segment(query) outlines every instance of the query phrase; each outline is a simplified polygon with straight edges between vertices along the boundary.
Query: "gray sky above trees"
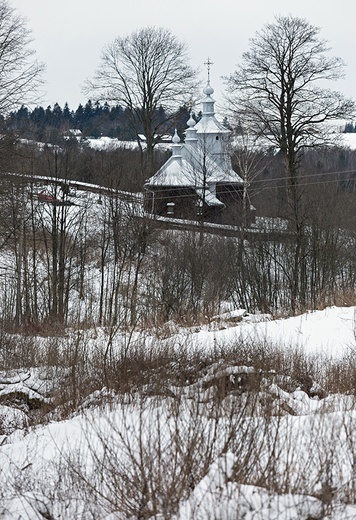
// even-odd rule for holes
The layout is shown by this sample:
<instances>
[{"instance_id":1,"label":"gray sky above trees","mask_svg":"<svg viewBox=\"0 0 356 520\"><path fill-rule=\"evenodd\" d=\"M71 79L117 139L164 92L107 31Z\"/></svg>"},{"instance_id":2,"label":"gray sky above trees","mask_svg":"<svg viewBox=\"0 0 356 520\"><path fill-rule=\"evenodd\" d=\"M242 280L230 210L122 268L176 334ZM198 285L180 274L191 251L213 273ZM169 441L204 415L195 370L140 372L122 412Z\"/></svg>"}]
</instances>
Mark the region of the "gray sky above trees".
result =
<instances>
[{"instance_id":1,"label":"gray sky above trees","mask_svg":"<svg viewBox=\"0 0 356 520\"><path fill-rule=\"evenodd\" d=\"M187 43L191 58L191 66L200 68L202 80L206 78L205 62L208 56L214 64L211 71L212 84L215 89L214 97L219 101L222 97L223 82L220 77L232 74L240 60L242 53L248 49L249 39L266 23L274 21L274 15L291 15L306 18L311 24L321 27L321 37L330 41L331 54L341 57L346 63L346 78L330 86L351 97L356 97L356 70L355 35L356 2L352 0L323 0L302 0L292 3L281 0L250 0L242 3L229 0L180 0L176 2L163 0L50 0L10 0L11 5L28 19L28 25L32 30L34 40L32 46L37 52L37 58L47 64L42 104L46 106L58 102L62 107L67 100L73 110L80 102L85 104L87 97L80 90L86 78L91 77L99 64L101 51L105 45L119 36L123 36L138 28L150 25L167 27L182 41Z\"/></svg>"}]
</instances>

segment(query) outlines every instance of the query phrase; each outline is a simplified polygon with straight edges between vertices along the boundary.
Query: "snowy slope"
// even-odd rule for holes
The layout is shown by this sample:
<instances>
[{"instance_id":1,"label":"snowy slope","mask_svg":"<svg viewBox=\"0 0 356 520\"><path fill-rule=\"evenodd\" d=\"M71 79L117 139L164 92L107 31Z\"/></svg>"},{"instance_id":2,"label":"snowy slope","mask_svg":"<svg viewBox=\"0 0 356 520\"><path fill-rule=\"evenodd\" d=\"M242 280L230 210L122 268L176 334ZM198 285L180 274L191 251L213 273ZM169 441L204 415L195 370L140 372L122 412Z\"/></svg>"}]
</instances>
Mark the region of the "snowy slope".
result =
<instances>
[{"instance_id":1,"label":"snowy slope","mask_svg":"<svg viewBox=\"0 0 356 520\"><path fill-rule=\"evenodd\" d=\"M147 512L167 508L171 513L164 515L148 514L143 518L182 520L245 519L252 520L306 520L311 519L350 520L356 518L356 506L344 499L354 492L355 478L356 414L355 399L351 396L334 395L323 398L311 398L302 390L286 391L266 380L254 402L253 394L229 395L220 402L222 414L212 413L213 393L207 387L209 371L200 384L188 385L180 389L171 387L171 395L181 397L151 397L133 393L121 396L101 406L93 404L99 396L87 399L82 411L66 421L52 422L27 431L26 422L20 411L9 408L7 420L19 425L12 433L0 435L0 518L7 520L37 520L41 518L91 519L100 518L107 520L137 518L143 475L149 487L158 486L158 505L146 504ZM249 316L241 311L222 316L209 326L198 330L177 330L166 340L178 348L184 344L187 348L208 351L220 345L228 350L239 337L273 343L288 348L293 345L314 355L318 352L337 357L355 352L354 321L355 308L338 308L334 307L297 317L273 321L267 316ZM181 497L178 505L168 500L169 505L164 506L164 498L184 480L184 471L189 460L197 480L179 492ZM36 390L35 371L29 371L30 376L13 378L12 384L22 393L27 383ZM288 412L281 415L261 413L264 403L272 401ZM233 377L233 373L252 373L248 367L231 367L226 373ZM232 325L228 320L236 317L243 320ZM6 407L1 407L0 412L6 419ZM210 459L208 466L204 466L208 452ZM228 451L223 447L229 437Z\"/></svg>"},{"instance_id":2,"label":"snowy slope","mask_svg":"<svg viewBox=\"0 0 356 520\"><path fill-rule=\"evenodd\" d=\"M195 328L182 331L170 339L179 345L189 341L190 345L200 349L212 349L220 345L226 347L242 340L246 342L257 341L285 348L301 349L310 354L316 354L339 358L352 351L356 352L356 307L330 307L320 311L311 311L302 315L285 319L273 320L270 316L260 315L262 316L247 315L239 322L233 326L227 321L218 323L214 322L208 326L199 330Z\"/></svg>"}]
</instances>

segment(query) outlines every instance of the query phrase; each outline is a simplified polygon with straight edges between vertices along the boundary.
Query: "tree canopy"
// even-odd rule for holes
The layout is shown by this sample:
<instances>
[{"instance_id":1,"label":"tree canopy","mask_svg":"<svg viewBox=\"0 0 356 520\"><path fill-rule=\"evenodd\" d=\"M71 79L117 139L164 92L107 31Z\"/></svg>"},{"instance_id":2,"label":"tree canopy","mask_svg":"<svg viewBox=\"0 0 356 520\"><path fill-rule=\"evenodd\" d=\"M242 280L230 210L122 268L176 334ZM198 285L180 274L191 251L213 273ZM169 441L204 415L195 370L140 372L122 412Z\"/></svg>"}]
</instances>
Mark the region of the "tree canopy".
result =
<instances>
[{"instance_id":1,"label":"tree canopy","mask_svg":"<svg viewBox=\"0 0 356 520\"><path fill-rule=\"evenodd\" d=\"M278 150L284 162L284 182L286 189L282 204L283 216L288 218L290 231L294 233L294 253L293 264L290 275L291 307L295 312L298 300L305 304L305 275L307 251L307 235L306 231L311 207L306 191L300 183L301 158L303 150L307 147L313 147L327 139L325 124L338 118L350 118L355 104L338 92L325 87L326 81L333 81L343 77L344 65L340 58L329 56L329 48L326 41L320 38L320 29L303 19L291 16L284 17L278 16L273 23L265 25L250 41L250 49L243 54L241 66L226 80L229 88L230 103L242 126L270 141Z\"/></svg>"},{"instance_id":2,"label":"tree canopy","mask_svg":"<svg viewBox=\"0 0 356 520\"><path fill-rule=\"evenodd\" d=\"M146 138L148 171L150 170L153 148L164 124L161 119L156 117L157 111L161 107L170 117L174 117L173 112L193 96L196 83L196 72L189 64L186 45L178 40L167 28L146 27L140 29L125 37L118 37L103 50L101 61L93 80L87 82L85 90L99 100L122 105L130 111L132 127L136 130L141 127Z\"/></svg>"},{"instance_id":3,"label":"tree canopy","mask_svg":"<svg viewBox=\"0 0 356 520\"><path fill-rule=\"evenodd\" d=\"M326 41L320 38L320 29L303 19L291 16L277 16L274 23L268 24L250 40L250 49L243 54L242 62L231 76L226 78L231 106L238 118L260 135L264 136L280 149L284 157L287 174L292 178L296 176L300 151L307 146L313 146L325 140L325 133L320 131L320 127L329 121L350 116L354 109L354 103L338 92L325 87L325 82L340 79L344 72L344 64L340 58L328 56L329 47Z\"/></svg>"},{"instance_id":4,"label":"tree canopy","mask_svg":"<svg viewBox=\"0 0 356 520\"><path fill-rule=\"evenodd\" d=\"M31 40L31 33L26 24L26 20L13 9L7 0L0 0L0 112L6 112L20 106L25 103L32 103L38 100L38 89L42 81L43 64L34 59L34 51L29 48Z\"/></svg>"}]
</instances>

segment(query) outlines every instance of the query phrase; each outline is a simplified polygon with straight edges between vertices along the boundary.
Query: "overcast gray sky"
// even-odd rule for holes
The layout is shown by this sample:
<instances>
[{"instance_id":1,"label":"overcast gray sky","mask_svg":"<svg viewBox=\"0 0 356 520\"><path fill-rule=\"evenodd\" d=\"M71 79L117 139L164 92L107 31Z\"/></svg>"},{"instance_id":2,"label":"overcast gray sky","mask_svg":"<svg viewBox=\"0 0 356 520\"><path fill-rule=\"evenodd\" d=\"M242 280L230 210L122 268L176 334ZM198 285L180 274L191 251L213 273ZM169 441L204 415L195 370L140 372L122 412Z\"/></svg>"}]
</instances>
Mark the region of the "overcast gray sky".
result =
<instances>
[{"instance_id":1,"label":"overcast gray sky","mask_svg":"<svg viewBox=\"0 0 356 520\"><path fill-rule=\"evenodd\" d=\"M280 0L69 0L10 0L10 4L26 17L34 39L32 46L36 51L38 59L46 63L47 68L44 88L46 92L42 104L46 106L57 102L63 107L65 101L74 110L80 102L84 104L88 99L80 92L85 79L92 76L99 63L102 48L118 36L124 36L141 27L154 25L168 28L182 41L188 44L192 66L200 68L202 80L207 77L204 63L209 56L214 64L211 71L211 82L215 90L215 98L219 101L222 96L223 83L220 78L233 72L244 51L248 49L248 41L265 23L273 21L275 15L293 15L305 18L311 23L321 28L321 36L329 41L333 54L342 58L346 63L346 79L338 81L334 87L351 97L356 97L356 31L355 27L356 13L356 0L299 0L293 3Z\"/></svg>"}]
</instances>

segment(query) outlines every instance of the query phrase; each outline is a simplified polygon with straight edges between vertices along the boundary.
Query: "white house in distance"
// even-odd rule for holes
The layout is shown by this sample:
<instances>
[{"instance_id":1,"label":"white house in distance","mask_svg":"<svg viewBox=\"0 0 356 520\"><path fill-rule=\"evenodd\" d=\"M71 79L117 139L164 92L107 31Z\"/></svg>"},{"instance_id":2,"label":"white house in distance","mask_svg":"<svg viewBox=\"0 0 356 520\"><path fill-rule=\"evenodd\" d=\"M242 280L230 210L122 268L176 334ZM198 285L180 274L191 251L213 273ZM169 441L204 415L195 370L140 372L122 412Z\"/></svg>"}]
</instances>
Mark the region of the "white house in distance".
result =
<instances>
[{"instance_id":1,"label":"white house in distance","mask_svg":"<svg viewBox=\"0 0 356 520\"><path fill-rule=\"evenodd\" d=\"M190 219L194 220L203 216L205 220L216 222L235 224L239 224L242 213L242 199L244 182L241 178L232 168L230 150L230 131L226 128L216 119L214 108L215 100L211 97L214 92L209 80L203 92L201 119L196 123L191 114L185 134L185 142L181 143L176 131L172 140L172 155L152 177L147 180L144 187L147 191L145 203L146 210L156 215Z\"/></svg>"}]
</instances>

